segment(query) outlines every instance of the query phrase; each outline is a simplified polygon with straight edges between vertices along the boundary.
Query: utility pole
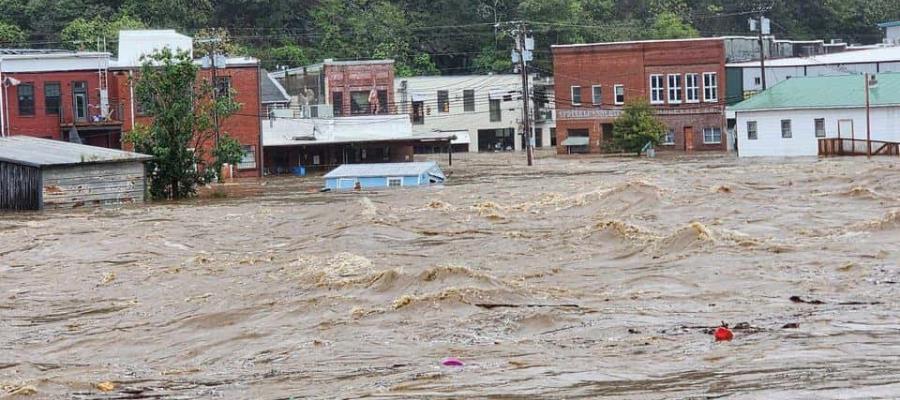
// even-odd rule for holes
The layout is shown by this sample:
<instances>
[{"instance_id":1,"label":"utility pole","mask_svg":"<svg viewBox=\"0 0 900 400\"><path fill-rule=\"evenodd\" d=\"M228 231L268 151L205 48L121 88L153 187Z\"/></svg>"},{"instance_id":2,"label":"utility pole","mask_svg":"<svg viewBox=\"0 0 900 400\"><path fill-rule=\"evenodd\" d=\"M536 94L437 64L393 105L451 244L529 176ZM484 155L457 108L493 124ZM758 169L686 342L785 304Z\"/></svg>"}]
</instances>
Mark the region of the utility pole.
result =
<instances>
[{"instance_id":1,"label":"utility pole","mask_svg":"<svg viewBox=\"0 0 900 400\"><path fill-rule=\"evenodd\" d=\"M208 55L212 72L213 97L214 101L213 109L214 125L214 142L216 147L218 147L220 136L220 124L218 110L219 85L217 72L218 66L217 67L218 45L222 40L218 37L198 40L199 43L210 43Z\"/></svg>"},{"instance_id":2,"label":"utility pole","mask_svg":"<svg viewBox=\"0 0 900 400\"><path fill-rule=\"evenodd\" d=\"M529 109L529 96L528 77L526 55L528 51L526 47L526 25L524 21L520 21L517 30L517 45L520 65L519 66L522 78L523 121L523 136L525 140L525 149L527 156L527 166L533 166L534 162L534 154L532 142L532 133Z\"/></svg>"},{"instance_id":3,"label":"utility pole","mask_svg":"<svg viewBox=\"0 0 900 400\"><path fill-rule=\"evenodd\" d=\"M764 8L762 7L762 3L760 3L759 13L758 18L758 34L760 50L760 59L761 81L763 91L767 89L767 81L766 76L765 61L766 57L763 30L763 24L765 19L764 14Z\"/></svg>"},{"instance_id":4,"label":"utility pole","mask_svg":"<svg viewBox=\"0 0 900 400\"><path fill-rule=\"evenodd\" d=\"M870 102L870 91L871 85L870 76L867 72L865 75L865 90L866 112L866 136L867 154L867 158L871 159L872 155L871 132L871 118L870 114L871 109Z\"/></svg>"}]
</instances>

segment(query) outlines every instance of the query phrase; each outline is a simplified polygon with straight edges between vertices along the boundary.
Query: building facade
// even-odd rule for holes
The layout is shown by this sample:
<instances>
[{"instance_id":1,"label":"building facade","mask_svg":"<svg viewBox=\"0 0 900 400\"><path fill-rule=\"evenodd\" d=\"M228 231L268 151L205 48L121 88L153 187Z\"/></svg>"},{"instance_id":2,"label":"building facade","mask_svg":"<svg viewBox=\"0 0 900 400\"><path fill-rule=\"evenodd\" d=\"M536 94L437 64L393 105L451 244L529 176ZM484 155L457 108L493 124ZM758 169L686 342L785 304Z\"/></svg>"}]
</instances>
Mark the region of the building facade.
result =
<instances>
[{"instance_id":1,"label":"building facade","mask_svg":"<svg viewBox=\"0 0 900 400\"><path fill-rule=\"evenodd\" d=\"M520 150L524 148L522 101L521 91L522 79L520 75L467 75L463 76L438 76L398 78L395 83L399 114L409 114L415 132L428 132L433 131L452 132L458 137L454 142L454 151L488 152ZM533 112L535 147L551 146L551 130L555 127L552 112L546 101L539 103L536 95ZM544 87L541 98L547 99ZM530 77L528 82L533 85L535 79Z\"/></svg>"},{"instance_id":2,"label":"building facade","mask_svg":"<svg viewBox=\"0 0 900 400\"><path fill-rule=\"evenodd\" d=\"M558 153L588 152L593 153L608 151L614 122L621 115L625 104L635 101L646 102L652 105L658 117L669 129L661 147L664 150L697 151L726 149L724 102L725 49L723 40L719 38L628 42L553 46Z\"/></svg>"},{"instance_id":3,"label":"building facade","mask_svg":"<svg viewBox=\"0 0 900 400\"><path fill-rule=\"evenodd\" d=\"M734 106L738 143L738 153L740 157L766 157L817 156L820 151L820 142L832 139L841 139L847 153L865 154L867 132L876 143L872 150L877 153L884 143L900 143L900 127L897 123L900 119L900 73L875 74L876 84L869 87L871 107L867 117L865 98L866 82L863 76L847 75L843 76L796 78L780 83L752 98Z\"/></svg>"}]
</instances>

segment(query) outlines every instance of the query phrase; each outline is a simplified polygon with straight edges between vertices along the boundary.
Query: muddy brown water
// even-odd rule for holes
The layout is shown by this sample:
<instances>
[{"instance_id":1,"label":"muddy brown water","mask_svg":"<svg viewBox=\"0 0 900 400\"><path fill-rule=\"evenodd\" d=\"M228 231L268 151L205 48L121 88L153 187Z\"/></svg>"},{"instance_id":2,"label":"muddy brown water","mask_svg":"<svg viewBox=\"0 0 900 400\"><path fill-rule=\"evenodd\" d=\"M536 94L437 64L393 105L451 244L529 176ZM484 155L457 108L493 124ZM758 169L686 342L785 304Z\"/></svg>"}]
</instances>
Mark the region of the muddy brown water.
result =
<instances>
[{"instance_id":1,"label":"muddy brown water","mask_svg":"<svg viewBox=\"0 0 900 400\"><path fill-rule=\"evenodd\" d=\"M609 398L860 399L900 397L900 193L900 168L896 159L812 159L744 161L728 157L639 160L543 157L533 169L526 169L519 154L457 156L447 187L343 194L310 193L319 179L270 179L259 196L88 211L0 215L0 397L21 388L34 389L33 398L255 398ZM724 322L737 327L732 343L715 343L707 330ZM441 367L439 360L452 356L464 360L464 368ZM98 382L114 382L113 391L100 392Z\"/></svg>"}]
</instances>

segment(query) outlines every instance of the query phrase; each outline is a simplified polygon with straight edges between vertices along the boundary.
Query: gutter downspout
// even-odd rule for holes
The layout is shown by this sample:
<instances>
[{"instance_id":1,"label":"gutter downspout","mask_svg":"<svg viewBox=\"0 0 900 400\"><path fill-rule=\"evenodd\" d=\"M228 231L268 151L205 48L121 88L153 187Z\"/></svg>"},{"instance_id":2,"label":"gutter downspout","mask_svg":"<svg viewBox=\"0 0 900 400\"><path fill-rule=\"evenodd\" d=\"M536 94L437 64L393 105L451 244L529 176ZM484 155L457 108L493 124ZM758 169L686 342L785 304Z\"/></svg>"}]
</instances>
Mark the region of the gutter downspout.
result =
<instances>
[{"instance_id":1,"label":"gutter downspout","mask_svg":"<svg viewBox=\"0 0 900 400\"><path fill-rule=\"evenodd\" d=\"M0 90L3 90L0 93L0 137L5 137L5 120L7 112L5 106L5 98L4 100L6 89L3 83L2 60L0 60Z\"/></svg>"},{"instance_id":2,"label":"gutter downspout","mask_svg":"<svg viewBox=\"0 0 900 400\"><path fill-rule=\"evenodd\" d=\"M259 125L259 136L258 151L259 155L258 170L258 177L262 179L265 165L265 159L263 137L263 126L262 115L263 111L262 107L261 86L260 82L262 78L261 73L261 66L258 60L257 63L257 74L256 78L257 88L257 102L258 104L257 121ZM267 75L266 79L268 79Z\"/></svg>"},{"instance_id":3,"label":"gutter downspout","mask_svg":"<svg viewBox=\"0 0 900 400\"><path fill-rule=\"evenodd\" d=\"M131 131L135 130L135 106L134 91L133 72L130 68L128 72L129 81L129 85L130 97L129 101L130 111L130 121Z\"/></svg>"}]
</instances>

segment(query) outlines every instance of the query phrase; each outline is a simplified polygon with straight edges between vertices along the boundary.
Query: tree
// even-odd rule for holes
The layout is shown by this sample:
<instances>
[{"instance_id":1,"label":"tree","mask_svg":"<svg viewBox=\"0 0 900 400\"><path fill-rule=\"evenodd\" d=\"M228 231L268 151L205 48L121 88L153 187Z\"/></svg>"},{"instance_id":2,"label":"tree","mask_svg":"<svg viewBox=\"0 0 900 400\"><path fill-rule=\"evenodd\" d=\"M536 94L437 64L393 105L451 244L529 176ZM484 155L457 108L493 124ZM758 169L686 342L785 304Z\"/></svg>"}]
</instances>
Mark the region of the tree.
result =
<instances>
[{"instance_id":1,"label":"tree","mask_svg":"<svg viewBox=\"0 0 900 400\"><path fill-rule=\"evenodd\" d=\"M145 59L135 85L135 96L153 121L149 126L141 126L128 134L127 141L131 143L136 151L152 155L154 159L147 164L148 175L151 179L150 192L155 199L180 199L194 195L198 184L206 183L216 174L215 166L227 162L234 162L231 139L219 139L217 148L213 126L214 114L223 120L234 113L240 107L230 95L214 96L211 82L197 79L199 69L187 52L174 53L167 48ZM214 160L212 168L207 168L206 149L213 149L213 156L222 156L221 160ZM221 138L227 137L227 133L221 133Z\"/></svg>"},{"instance_id":2,"label":"tree","mask_svg":"<svg viewBox=\"0 0 900 400\"><path fill-rule=\"evenodd\" d=\"M9 47L19 45L27 40L27 36L23 30L16 25L3 22L0 22L0 47Z\"/></svg>"},{"instance_id":3,"label":"tree","mask_svg":"<svg viewBox=\"0 0 900 400\"><path fill-rule=\"evenodd\" d=\"M613 146L620 151L631 152L639 154L643 148L648 142L653 144L654 146L659 144L667 129L665 125L655 116L653 108L645 101L638 101L629 103L625 105L623 114L614 122L613 129Z\"/></svg>"},{"instance_id":4,"label":"tree","mask_svg":"<svg viewBox=\"0 0 900 400\"><path fill-rule=\"evenodd\" d=\"M60 34L60 38L63 40L65 47L72 49L97 51L102 49L98 47L98 40L105 42L107 51L117 54L117 41L119 30L138 29L146 28L143 22L128 15L122 15L112 21L97 17L90 20L82 18L78 18L67 24Z\"/></svg>"},{"instance_id":5,"label":"tree","mask_svg":"<svg viewBox=\"0 0 900 400\"><path fill-rule=\"evenodd\" d=\"M699 32L692 26L684 21L681 17L674 13L670 12L662 12L656 16L652 26L651 33L652 39L672 39L693 38L699 36Z\"/></svg>"}]
</instances>

